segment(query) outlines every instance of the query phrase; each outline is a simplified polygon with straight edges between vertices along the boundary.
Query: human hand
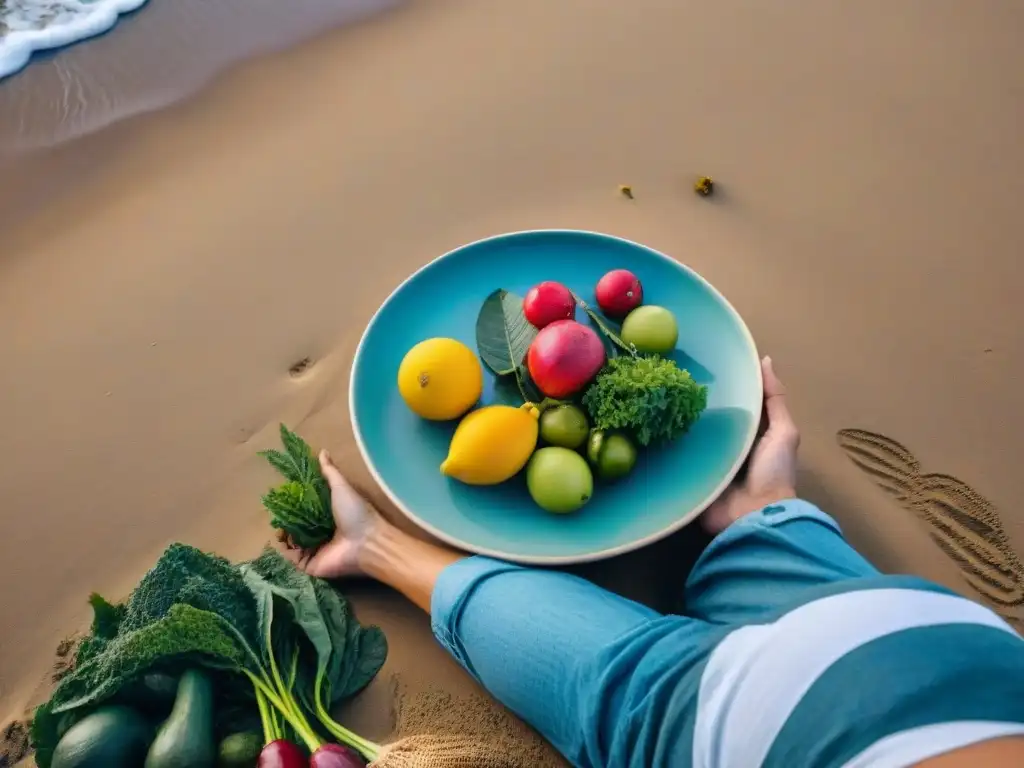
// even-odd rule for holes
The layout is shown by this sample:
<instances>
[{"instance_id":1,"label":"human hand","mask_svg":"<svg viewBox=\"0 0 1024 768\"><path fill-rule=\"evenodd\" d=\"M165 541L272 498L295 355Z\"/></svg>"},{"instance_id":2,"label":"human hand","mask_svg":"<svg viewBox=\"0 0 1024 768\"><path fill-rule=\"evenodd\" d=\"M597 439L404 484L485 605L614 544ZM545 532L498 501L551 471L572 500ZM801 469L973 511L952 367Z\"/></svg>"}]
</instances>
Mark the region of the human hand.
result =
<instances>
[{"instance_id":1,"label":"human hand","mask_svg":"<svg viewBox=\"0 0 1024 768\"><path fill-rule=\"evenodd\" d=\"M768 428L755 446L748 460L747 470L742 479L734 482L701 516L702 528L715 536L740 517L774 503L795 497L797 452L800 440L799 433L786 405L786 389L773 371L771 357L765 357L761 364L764 383L764 404Z\"/></svg>"},{"instance_id":2,"label":"human hand","mask_svg":"<svg viewBox=\"0 0 1024 768\"><path fill-rule=\"evenodd\" d=\"M361 554L367 543L378 529L386 525L379 513L346 481L326 450L321 450L319 460L322 473L330 488L333 514L337 530L332 539L315 551L288 550L284 553L299 567L311 575L322 578L336 578L362 575Z\"/></svg>"}]
</instances>

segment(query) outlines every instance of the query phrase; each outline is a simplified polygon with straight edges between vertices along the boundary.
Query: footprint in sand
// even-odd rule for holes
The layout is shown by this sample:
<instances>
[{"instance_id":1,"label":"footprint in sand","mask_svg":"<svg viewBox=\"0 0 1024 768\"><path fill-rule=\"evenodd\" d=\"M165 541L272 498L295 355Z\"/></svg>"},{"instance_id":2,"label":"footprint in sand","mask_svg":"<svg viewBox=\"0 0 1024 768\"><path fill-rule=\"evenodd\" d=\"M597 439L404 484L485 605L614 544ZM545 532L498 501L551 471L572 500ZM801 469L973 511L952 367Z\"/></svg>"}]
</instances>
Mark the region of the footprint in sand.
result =
<instances>
[{"instance_id":1,"label":"footprint in sand","mask_svg":"<svg viewBox=\"0 0 1024 768\"><path fill-rule=\"evenodd\" d=\"M292 364L288 369L289 375L293 378L297 378L305 374L313 365L315 361L311 357L306 356Z\"/></svg>"},{"instance_id":2,"label":"footprint in sand","mask_svg":"<svg viewBox=\"0 0 1024 768\"><path fill-rule=\"evenodd\" d=\"M837 434L837 441L847 456L881 488L903 507L925 522L931 538L958 566L962 576L1005 620L1021 628L1019 611L1024 602L1024 566L1012 547L994 505L976 491L955 477L946 474L922 473L920 463L906 447L886 436L859 429L842 429Z\"/></svg>"}]
</instances>

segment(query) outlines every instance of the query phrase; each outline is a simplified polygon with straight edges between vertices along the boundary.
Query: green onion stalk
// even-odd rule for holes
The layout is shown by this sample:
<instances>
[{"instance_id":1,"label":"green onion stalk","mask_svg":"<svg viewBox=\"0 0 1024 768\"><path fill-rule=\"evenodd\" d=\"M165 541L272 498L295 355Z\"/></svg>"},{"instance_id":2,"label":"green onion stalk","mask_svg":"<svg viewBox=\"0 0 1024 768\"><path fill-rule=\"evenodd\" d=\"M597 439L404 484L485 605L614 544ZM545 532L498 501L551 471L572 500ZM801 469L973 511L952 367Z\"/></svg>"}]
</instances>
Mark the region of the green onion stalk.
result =
<instances>
[{"instance_id":1,"label":"green onion stalk","mask_svg":"<svg viewBox=\"0 0 1024 768\"><path fill-rule=\"evenodd\" d=\"M268 653L269 671L237 630L225 623L236 637L253 663L240 669L252 683L266 743L286 738L286 729L290 729L309 752L313 753L323 745L324 741L311 724L293 691L297 677L299 654L298 648L293 649L286 677L282 674L274 654ZM366 759L373 762L383 749L380 745L363 738L334 721L324 704L329 698L329 684L326 680L326 670L320 670L314 684L313 700L310 708L321 726L341 743L359 752ZM266 648L271 649L270 638L266 637Z\"/></svg>"}]
</instances>

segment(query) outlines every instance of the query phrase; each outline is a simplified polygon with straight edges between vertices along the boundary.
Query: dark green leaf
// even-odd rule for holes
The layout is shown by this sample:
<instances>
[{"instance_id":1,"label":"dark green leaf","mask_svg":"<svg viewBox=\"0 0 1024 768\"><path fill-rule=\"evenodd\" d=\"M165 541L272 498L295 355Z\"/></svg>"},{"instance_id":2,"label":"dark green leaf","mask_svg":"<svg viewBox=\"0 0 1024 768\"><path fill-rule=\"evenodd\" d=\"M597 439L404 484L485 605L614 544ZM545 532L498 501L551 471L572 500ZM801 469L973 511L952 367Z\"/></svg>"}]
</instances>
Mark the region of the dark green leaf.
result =
<instances>
[{"instance_id":1,"label":"dark green leaf","mask_svg":"<svg viewBox=\"0 0 1024 768\"><path fill-rule=\"evenodd\" d=\"M297 570L274 550L269 548L257 559L242 567L248 583L261 590L269 590L289 601L295 613L294 620L302 626L316 655L316 671L323 669L330 688L332 704L352 695L366 685L382 666L387 654L387 644L382 631L375 627L365 628L356 621L345 598L324 581L309 577ZM311 685L314 675L305 675Z\"/></svg>"},{"instance_id":2,"label":"dark green leaf","mask_svg":"<svg viewBox=\"0 0 1024 768\"><path fill-rule=\"evenodd\" d=\"M285 451L269 450L259 453L289 481L271 490L261 500L270 514L272 527L285 533L291 544L303 549L314 549L333 537L335 526L331 506L330 490L320 471L318 462L309 445L299 436L281 423L280 434Z\"/></svg>"},{"instance_id":3,"label":"dark green leaf","mask_svg":"<svg viewBox=\"0 0 1024 768\"><path fill-rule=\"evenodd\" d=\"M140 629L122 634L110 642L104 652L74 671L59 683L51 698L51 711L55 714L100 702L111 696L130 680L157 665L165 665L172 659L178 662L237 669L248 663L246 652L221 616L183 604L176 604L161 618Z\"/></svg>"},{"instance_id":4,"label":"dark green leaf","mask_svg":"<svg viewBox=\"0 0 1024 768\"><path fill-rule=\"evenodd\" d=\"M357 643L357 652L350 652L349 656L353 662L339 690L335 691L332 686L332 704L353 695L364 688L376 675L386 661L388 650L386 638L382 630L377 625L359 629Z\"/></svg>"},{"instance_id":5,"label":"dark green leaf","mask_svg":"<svg viewBox=\"0 0 1024 768\"><path fill-rule=\"evenodd\" d=\"M494 386L493 404L504 404L518 407L525 402L538 402L542 396L523 365L519 370L518 375L498 377L495 381Z\"/></svg>"},{"instance_id":6,"label":"dark green leaf","mask_svg":"<svg viewBox=\"0 0 1024 768\"><path fill-rule=\"evenodd\" d=\"M291 458L304 481L310 481L314 476L318 476L319 472L313 452L309 445L295 433L291 431L282 423L280 427L281 440L286 452Z\"/></svg>"},{"instance_id":7,"label":"dark green leaf","mask_svg":"<svg viewBox=\"0 0 1024 768\"><path fill-rule=\"evenodd\" d=\"M271 449L258 452L258 455L266 459L285 479L291 482L297 482L301 483L303 479L300 469L289 455L283 452Z\"/></svg>"},{"instance_id":8,"label":"dark green leaf","mask_svg":"<svg viewBox=\"0 0 1024 768\"><path fill-rule=\"evenodd\" d=\"M508 376L516 374L523 364L530 345L537 334L537 330L527 321L523 313L523 303L520 297L503 289L498 289L488 296L481 307L476 324L476 337L479 353L486 366L499 376Z\"/></svg>"},{"instance_id":9,"label":"dark green leaf","mask_svg":"<svg viewBox=\"0 0 1024 768\"><path fill-rule=\"evenodd\" d=\"M92 636L105 639L111 639L116 635L126 610L123 604L112 604L100 595L96 593L92 593L89 598L89 602L93 609L94 614L91 629Z\"/></svg>"},{"instance_id":10,"label":"dark green leaf","mask_svg":"<svg viewBox=\"0 0 1024 768\"><path fill-rule=\"evenodd\" d=\"M261 636L267 638L272 637L275 597L281 598L291 606L291 622L301 630L316 652L318 670L326 670L332 651L331 634L324 620L311 579L289 565L289 569L296 575L281 583L273 583L251 565L243 565L240 570L243 578L255 597L259 619ZM264 649L266 654L270 653L269 647ZM286 660L278 659L278 664Z\"/></svg>"},{"instance_id":11,"label":"dark green leaf","mask_svg":"<svg viewBox=\"0 0 1024 768\"><path fill-rule=\"evenodd\" d=\"M35 762L38 768L50 768L54 751L61 737L60 726L60 717L53 714L50 702L45 702L37 707L34 711L30 725L30 742L35 752Z\"/></svg>"}]
</instances>

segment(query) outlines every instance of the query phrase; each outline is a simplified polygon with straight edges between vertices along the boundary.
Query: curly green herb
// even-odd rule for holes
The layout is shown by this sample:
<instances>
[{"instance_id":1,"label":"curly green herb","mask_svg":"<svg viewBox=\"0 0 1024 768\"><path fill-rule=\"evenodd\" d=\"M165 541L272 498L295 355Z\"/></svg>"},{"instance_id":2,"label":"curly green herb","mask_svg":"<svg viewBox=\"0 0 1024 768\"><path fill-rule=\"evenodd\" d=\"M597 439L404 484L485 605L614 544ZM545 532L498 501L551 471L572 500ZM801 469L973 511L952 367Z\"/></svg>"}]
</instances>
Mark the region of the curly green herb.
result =
<instances>
[{"instance_id":1,"label":"curly green herb","mask_svg":"<svg viewBox=\"0 0 1024 768\"><path fill-rule=\"evenodd\" d=\"M673 361L656 356L646 357L623 357L611 359L583 396L583 402L595 428L622 430L629 433L641 445L671 441L684 434L697 420L707 405L707 387L696 383L688 372L678 367Z\"/></svg>"},{"instance_id":2,"label":"curly green herb","mask_svg":"<svg viewBox=\"0 0 1024 768\"><path fill-rule=\"evenodd\" d=\"M268 450L259 453L288 481L264 494L262 501L271 517L271 526L280 531L281 539L290 546L305 549L315 549L332 537L335 529L328 486L321 474L316 456L304 440L281 423L280 432L284 451Z\"/></svg>"}]
</instances>

